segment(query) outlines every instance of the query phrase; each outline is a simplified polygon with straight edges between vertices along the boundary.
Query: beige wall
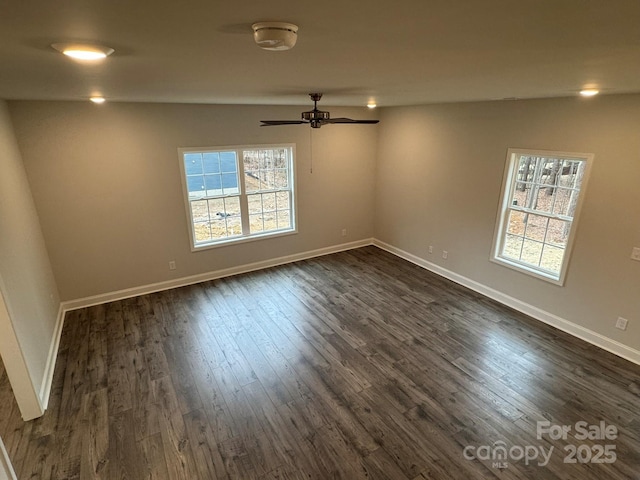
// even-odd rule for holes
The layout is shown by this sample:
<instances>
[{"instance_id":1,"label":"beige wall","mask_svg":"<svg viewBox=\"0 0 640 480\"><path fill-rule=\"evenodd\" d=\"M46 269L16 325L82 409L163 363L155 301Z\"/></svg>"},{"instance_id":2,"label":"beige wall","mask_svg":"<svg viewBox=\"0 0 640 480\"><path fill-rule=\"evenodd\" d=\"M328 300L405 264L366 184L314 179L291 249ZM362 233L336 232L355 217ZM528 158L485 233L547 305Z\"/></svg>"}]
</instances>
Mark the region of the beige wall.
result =
<instances>
[{"instance_id":1,"label":"beige wall","mask_svg":"<svg viewBox=\"0 0 640 480\"><path fill-rule=\"evenodd\" d=\"M259 119L298 117L301 107L215 106L110 103L99 107L85 102L9 102L12 118L62 298L72 300L289 255L374 236L380 240L496 290L636 349L640 349L638 286L640 282L640 263L629 260L632 247L640 244L640 188L640 137L636 131L640 121L640 95L474 103L381 109L382 121L378 126L328 127L313 131L302 126L259 128ZM179 174L177 147L281 142L297 144L297 164L299 231L296 235L191 253ZM595 159L565 287L559 287L488 262L506 153L512 147L595 153ZM333 115L365 117L372 114L362 109L332 109ZM626 333L612 328L618 315L631 320ZM313 136L314 173L310 173L310 132ZM177 271L168 271L168 260L177 260ZM445 262L438 252L447 249L450 257ZM427 246L434 245L437 253L429 256ZM343 227L350 231L347 237L339 236Z\"/></svg>"},{"instance_id":2,"label":"beige wall","mask_svg":"<svg viewBox=\"0 0 640 480\"><path fill-rule=\"evenodd\" d=\"M259 127L259 119L298 118L304 107L277 107L110 103L98 106L87 102L10 102L11 114L62 299L71 300L247 264L371 237L373 233L374 178L377 126L330 126L313 131L307 126ZM191 253L179 170L178 147L262 144L263 143L296 143L298 234ZM333 114L339 116L372 117L366 109L332 109ZM310 133L313 138L313 174L310 173ZM176 260L177 270L168 271L169 260ZM343 228L349 230L346 237L340 236Z\"/></svg>"},{"instance_id":3,"label":"beige wall","mask_svg":"<svg viewBox=\"0 0 640 480\"><path fill-rule=\"evenodd\" d=\"M54 333L60 302L56 284L49 261L39 222L6 104L0 101L0 292L4 300L0 299L0 322L0 350L24 418L37 416L37 406L33 407L33 394L39 395L43 384L46 380L48 357L54 337Z\"/></svg>"},{"instance_id":4,"label":"beige wall","mask_svg":"<svg viewBox=\"0 0 640 480\"><path fill-rule=\"evenodd\" d=\"M640 95L577 98L456 104L384 109L381 117L376 190L375 238L444 268L636 349L640 349L640 263L629 260L632 248L640 245ZM595 157L569 269L564 287L553 285L490 262L489 258L506 156L509 147L594 153ZM616 331L614 324L618 315L630 319L627 332ZM448 250L449 259L441 259L442 250ZM428 254L428 245L434 245L435 254Z\"/></svg>"}]
</instances>

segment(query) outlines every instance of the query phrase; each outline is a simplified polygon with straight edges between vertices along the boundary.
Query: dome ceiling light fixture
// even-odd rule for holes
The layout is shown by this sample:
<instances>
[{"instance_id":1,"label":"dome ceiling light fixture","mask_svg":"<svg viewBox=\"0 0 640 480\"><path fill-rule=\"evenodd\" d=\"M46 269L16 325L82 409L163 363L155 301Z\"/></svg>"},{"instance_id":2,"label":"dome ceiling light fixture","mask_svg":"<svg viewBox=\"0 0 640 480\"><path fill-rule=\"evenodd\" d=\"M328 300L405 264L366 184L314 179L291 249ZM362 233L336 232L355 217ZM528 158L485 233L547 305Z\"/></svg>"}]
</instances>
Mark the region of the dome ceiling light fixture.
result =
<instances>
[{"instance_id":1,"label":"dome ceiling light fixture","mask_svg":"<svg viewBox=\"0 0 640 480\"><path fill-rule=\"evenodd\" d=\"M262 49L274 51L284 51L293 48L296 43L297 39L298 26L287 22L257 22L252 25L255 43Z\"/></svg>"},{"instance_id":2,"label":"dome ceiling light fixture","mask_svg":"<svg viewBox=\"0 0 640 480\"><path fill-rule=\"evenodd\" d=\"M581 96L586 97L591 97L596 95L599 94L599 90L594 88L587 88L583 89L579 92Z\"/></svg>"},{"instance_id":3,"label":"dome ceiling light fixture","mask_svg":"<svg viewBox=\"0 0 640 480\"><path fill-rule=\"evenodd\" d=\"M93 44L71 43L55 43L51 45L51 47L63 54L78 61L93 61L102 60L113 53L114 49L104 46Z\"/></svg>"}]
</instances>

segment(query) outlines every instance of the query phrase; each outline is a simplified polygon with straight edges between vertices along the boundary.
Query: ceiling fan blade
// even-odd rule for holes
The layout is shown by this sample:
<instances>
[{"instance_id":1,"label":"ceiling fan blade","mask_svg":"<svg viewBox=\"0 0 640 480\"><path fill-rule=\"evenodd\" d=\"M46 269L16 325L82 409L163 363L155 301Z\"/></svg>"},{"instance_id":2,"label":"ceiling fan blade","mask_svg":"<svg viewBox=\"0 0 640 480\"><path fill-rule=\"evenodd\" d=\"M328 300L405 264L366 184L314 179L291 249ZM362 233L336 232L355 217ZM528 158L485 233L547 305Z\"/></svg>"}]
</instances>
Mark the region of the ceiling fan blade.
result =
<instances>
[{"instance_id":1,"label":"ceiling fan blade","mask_svg":"<svg viewBox=\"0 0 640 480\"><path fill-rule=\"evenodd\" d=\"M339 124L375 124L379 123L379 120L357 120L346 118L342 118L338 117L340 118L331 118L327 120L326 119L326 123Z\"/></svg>"},{"instance_id":2,"label":"ceiling fan blade","mask_svg":"<svg viewBox=\"0 0 640 480\"><path fill-rule=\"evenodd\" d=\"M262 121L261 122L261 126L269 126L286 125L301 124L308 123L307 121L299 120L264 120Z\"/></svg>"}]
</instances>

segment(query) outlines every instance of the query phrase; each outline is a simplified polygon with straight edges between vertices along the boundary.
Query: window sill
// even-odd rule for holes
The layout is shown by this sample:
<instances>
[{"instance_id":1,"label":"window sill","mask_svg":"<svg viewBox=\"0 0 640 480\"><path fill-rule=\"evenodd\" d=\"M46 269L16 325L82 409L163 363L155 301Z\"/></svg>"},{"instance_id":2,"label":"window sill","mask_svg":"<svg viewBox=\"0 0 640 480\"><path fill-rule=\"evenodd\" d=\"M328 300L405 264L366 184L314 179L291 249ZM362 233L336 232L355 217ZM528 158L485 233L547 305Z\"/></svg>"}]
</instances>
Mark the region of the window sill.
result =
<instances>
[{"instance_id":1,"label":"window sill","mask_svg":"<svg viewBox=\"0 0 640 480\"><path fill-rule=\"evenodd\" d=\"M562 287L564 283L564 275L562 272L559 276L552 273L548 273L544 271L533 268L525 264L512 260L497 256L494 256L489 259L495 263L519 272Z\"/></svg>"},{"instance_id":2,"label":"window sill","mask_svg":"<svg viewBox=\"0 0 640 480\"><path fill-rule=\"evenodd\" d=\"M290 230L286 230L264 233L238 237L207 243L200 244L191 246L191 251L194 252L229 246L256 241L282 237L296 234L298 233L297 229L292 229Z\"/></svg>"}]
</instances>

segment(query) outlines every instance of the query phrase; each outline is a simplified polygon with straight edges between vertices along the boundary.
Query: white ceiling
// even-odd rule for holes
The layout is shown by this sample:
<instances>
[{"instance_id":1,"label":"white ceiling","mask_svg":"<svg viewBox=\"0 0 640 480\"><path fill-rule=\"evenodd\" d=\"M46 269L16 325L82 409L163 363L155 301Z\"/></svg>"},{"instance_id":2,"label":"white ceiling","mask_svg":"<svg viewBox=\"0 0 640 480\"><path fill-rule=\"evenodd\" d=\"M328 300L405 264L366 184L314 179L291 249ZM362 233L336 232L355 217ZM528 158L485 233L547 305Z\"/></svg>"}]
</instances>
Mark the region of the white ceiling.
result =
<instances>
[{"instance_id":1,"label":"white ceiling","mask_svg":"<svg viewBox=\"0 0 640 480\"><path fill-rule=\"evenodd\" d=\"M307 92L325 92L324 105L364 105L371 98L381 106L511 98L535 98L573 95L584 86L596 86L604 93L640 92L640 0L309 0L0 0L0 99L81 100L98 93L117 101L253 104L309 104ZM299 25L299 39L293 50L282 52L262 51L253 42L250 25L256 21L288 21ZM64 41L93 41L112 47L116 52L99 65L80 65L53 50L49 44Z\"/></svg>"}]
</instances>

